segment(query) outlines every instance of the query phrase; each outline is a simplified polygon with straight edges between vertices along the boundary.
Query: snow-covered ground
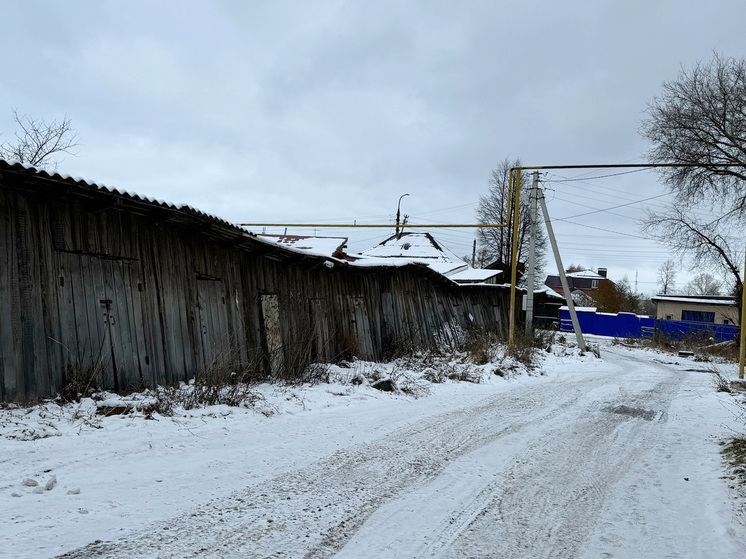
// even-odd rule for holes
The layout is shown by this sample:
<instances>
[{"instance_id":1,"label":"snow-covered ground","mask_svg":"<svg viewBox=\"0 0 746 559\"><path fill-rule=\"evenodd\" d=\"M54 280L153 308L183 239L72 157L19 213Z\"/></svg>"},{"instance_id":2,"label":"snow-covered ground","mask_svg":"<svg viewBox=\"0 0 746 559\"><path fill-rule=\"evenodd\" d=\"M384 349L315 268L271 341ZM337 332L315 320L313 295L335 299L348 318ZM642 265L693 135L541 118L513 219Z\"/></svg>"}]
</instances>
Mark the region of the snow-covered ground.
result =
<instances>
[{"instance_id":1,"label":"snow-covered ground","mask_svg":"<svg viewBox=\"0 0 746 559\"><path fill-rule=\"evenodd\" d=\"M715 391L712 368L735 379L736 365L707 363L601 342L601 359L556 345L536 371L504 377L488 374L498 366L488 363L483 384L450 381L429 386L429 395L418 398L378 391L366 385L336 383L294 387L260 386L262 397L251 409L217 406L146 419L141 415L93 416L92 400L62 408L50 403L30 409L0 409L0 558L76 557L417 558L433 557L692 558L746 558L746 521L742 499L728 487L733 483L720 454L720 442L745 431L743 413L733 395ZM337 380L355 373L337 371Z\"/></svg>"}]
</instances>

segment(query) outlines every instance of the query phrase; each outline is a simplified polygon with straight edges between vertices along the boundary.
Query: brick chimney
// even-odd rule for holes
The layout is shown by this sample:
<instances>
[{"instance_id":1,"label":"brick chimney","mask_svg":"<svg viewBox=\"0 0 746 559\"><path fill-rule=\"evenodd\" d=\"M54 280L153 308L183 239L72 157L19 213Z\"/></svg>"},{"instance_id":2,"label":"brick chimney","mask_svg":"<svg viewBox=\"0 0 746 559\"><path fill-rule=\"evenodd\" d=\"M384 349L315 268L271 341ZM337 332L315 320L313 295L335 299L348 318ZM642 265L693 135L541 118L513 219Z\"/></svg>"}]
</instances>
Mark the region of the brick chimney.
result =
<instances>
[{"instance_id":1,"label":"brick chimney","mask_svg":"<svg viewBox=\"0 0 746 559\"><path fill-rule=\"evenodd\" d=\"M607 268L598 268L598 269L597 273L604 278L607 278Z\"/></svg>"}]
</instances>

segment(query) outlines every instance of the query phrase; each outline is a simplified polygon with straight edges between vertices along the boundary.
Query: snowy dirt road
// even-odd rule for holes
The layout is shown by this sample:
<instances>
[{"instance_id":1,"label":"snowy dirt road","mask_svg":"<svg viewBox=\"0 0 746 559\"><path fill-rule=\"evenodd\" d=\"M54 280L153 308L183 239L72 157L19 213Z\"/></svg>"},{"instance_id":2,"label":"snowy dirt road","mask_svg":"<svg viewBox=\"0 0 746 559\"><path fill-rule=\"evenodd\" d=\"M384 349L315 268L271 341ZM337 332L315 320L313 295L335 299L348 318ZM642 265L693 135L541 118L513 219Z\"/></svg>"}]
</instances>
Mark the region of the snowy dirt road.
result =
<instances>
[{"instance_id":1,"label":"snowy dirt road","mask_svg":"<svg viewBox=\"0 0 746 559\"><path fill-rule=\"evenodd\" d=\"M519 384L461 407L413 421L356 445L353 441L300 469L292 469L112 541L98 541L61 555L66 558L242 557L251 558L584 558L746 557L745 526L736 520L719 460L716 434L720 421L705 403L713 391L709 374L692 369L691 363L668 363L612 346L604 350L604 366L592 372L563 374L545 382ZM692 445L691 436L707 438Z\"/></svg>"}]
</instances>

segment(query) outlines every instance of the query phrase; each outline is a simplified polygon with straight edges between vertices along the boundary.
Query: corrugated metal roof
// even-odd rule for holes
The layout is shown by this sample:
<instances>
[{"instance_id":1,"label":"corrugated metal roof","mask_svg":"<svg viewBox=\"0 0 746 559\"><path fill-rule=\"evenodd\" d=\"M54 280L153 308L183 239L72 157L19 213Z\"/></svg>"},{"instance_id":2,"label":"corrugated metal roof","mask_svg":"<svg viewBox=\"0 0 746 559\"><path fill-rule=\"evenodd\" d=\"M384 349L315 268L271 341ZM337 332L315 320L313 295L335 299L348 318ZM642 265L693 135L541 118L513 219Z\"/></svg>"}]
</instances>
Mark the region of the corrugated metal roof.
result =
<instances>
[{"instance_id":1,"label":"corrugated metal roof","mask_svg":"<svg viewBox=\"0 0 746 559\"><path fill-rule=\"evenodd\" d=\"M159 222L165 222L174 227L196 231L200 234L216 241L239 247L243 250L277 260L301 262L312 265L324 263L323 257L290 251L266 241L257 239L256 235L219 217L207 213L185 204L174 204L118 188L114 188L24 165L0 160L0 178L4 187L43 196L50 201L81 203L89 205L96 210L124 211Z\"/></svg>"},{"instance_id":2,"label":"corrugated metal roof","mask_svg":"<svg viewBox=\"0 0 746 559\"><path fill-rule=\"evenodd\" d=\"M312 267L324 265L333 269L339 266L349 271L358 270L367 272L392 270L391 266L378 259L361 266L350 266L348 260L314 254L307 251L289 249L270 240L258 238L256 234L216 216L206 213L186 204L174 204L121 189L106 186L80 179L0 159L0 183L6 188L44 196L49 201L86 203L97 210L123 211L142 216L177 227L189 229L209 238L255 255L274 260ZM436 282L454 285L448 278L424 265L411 262L402 262L397 268L412 270Z\"/></svg>"},{"instance_id":3,"label":"corrugated metal roof","mask_svg":"<svg viewBox=\"0 0 746 559\"><path fill-rule=\"evenodd\" d=\"M28 166L17 162L10 162L0 159L0 183L6 188L42 195L50 201L86 203L100 211L124 211L182 228L189 229L209 238L255 255L278 261L287 262L310 267L325 265L333 269L339 266L350 271L357 270L361 272L386 271L394 268L412 270L435 282L452 286L458 285L443 274L421 262L401 259L395 263L386 258L366 258L359 260L347 254L343 259L315 254L310 251L292 250L272 240L259 238L256 234L216 216L184 204L175 204L118 188L114 188L77 178Z\"/></svg>"},{"instance_id":4,"label":"corrugated metal roof","mask_svg":"<svg viewBox=\"0 0 746 559\"><path fill-rule=\"evenodd\" d=\"M50 173L43 169L39 169L16 162L8 162L0 159L0 173L4 170L24 175L32 179L44 179L76 187L84 191L105 193L162 208L183 212L197 216L203 217L240 230L240 228L216 216L202 211L186 204L174 204L118 188L110 187L70 176L57 173Z\"/></svg>"}]
</instances>

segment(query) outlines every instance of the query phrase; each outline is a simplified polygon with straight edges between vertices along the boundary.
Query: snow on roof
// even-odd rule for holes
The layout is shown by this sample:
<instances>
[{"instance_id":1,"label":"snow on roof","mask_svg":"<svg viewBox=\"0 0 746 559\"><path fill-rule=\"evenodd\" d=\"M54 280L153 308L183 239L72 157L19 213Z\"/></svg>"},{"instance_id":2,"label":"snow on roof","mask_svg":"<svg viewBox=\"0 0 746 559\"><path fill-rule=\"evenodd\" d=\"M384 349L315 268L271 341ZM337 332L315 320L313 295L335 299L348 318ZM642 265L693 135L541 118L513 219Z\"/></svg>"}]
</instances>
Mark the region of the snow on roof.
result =
<instances>
[{"instance_id":1,"label":"snow on roof","mask_svg":"<svg viewBox=\"0 0 746 559\"><path fill-rule=\"evenodd\" d=\"M534 293L545 293L548 297L557 298L562 300L566 300L565 299L564 295L558 294L555 290L548 286L542 285L534 290Z\"/></svg>"},{"instance_id":2,"label":"snow on roof","mask_svg":"<svg viewBox=\"0 0 746 559\"><path fill-rule=\"evenodd\" d=\"M317 256L331 257L335 257L335 253L339 253L346 245L348 237L316 237L310 236L286 235L256 234L257 238L261 239L288 249Z\"/></svg>"},{"instance_id":3,"label":"snow on roof","mask_svg":"<svg viewBox=\"0 0 746 559\"><path fill-rule=\"evenodd\" d=\"M732 297L717 297L695 296L679 296L657 295L651 298L652 301L669 302L675 302L699 304L713 305L736 306L736 300Z\"/></svg>"},{"instance_id":4,"label":"snow on roof","mask_svg":"<svg viewBox=\"0 0 746 559\"><path fill-rule=\"evenodd\" d=\"M370 258L379 261L374 265L389 265L394 262L421 263L442 274L450 277L452 274L470 269L467 263L446 248L441 245L428 233L420 233L407 232L397 235L393 235L376 246L358 253L361 259L356 261L355 265L360 265Z\"/></svg>"},{"instance_id":5,"label":"snow on roof","mask_svg":"<svg viewBox=\"0 0 746 559\"><path fill-rule=\"evenodd\" d=\"M457 282L480 282L485 281L493 277L501 274L502 270L496 270L480 269L469 268L449 274L449 278Z\"/></svg>"},{"instance_id":6,"label":"snow on roof","mask_svg":"<svg viewBox=\"0 0 746 559\"><path fill-rule=\"evenodd\" d=\"M566 277L582 278L597 279L608 279L599 274L590 270L585 270L581 271L568 273L567 272Z\"/></svg>"}]
</instances>

